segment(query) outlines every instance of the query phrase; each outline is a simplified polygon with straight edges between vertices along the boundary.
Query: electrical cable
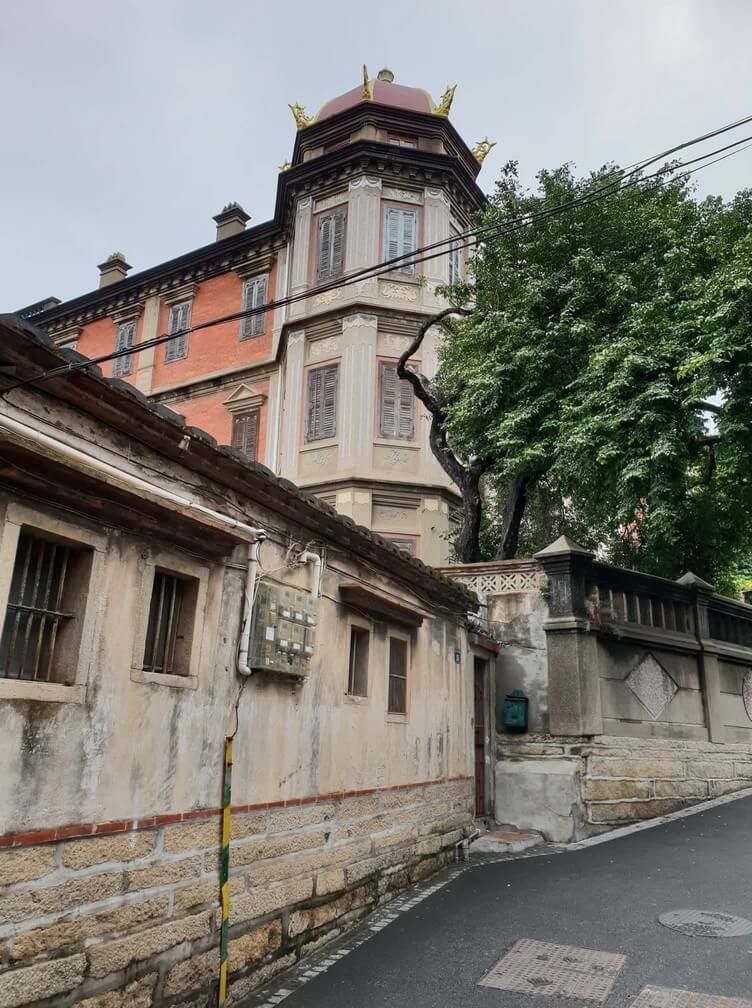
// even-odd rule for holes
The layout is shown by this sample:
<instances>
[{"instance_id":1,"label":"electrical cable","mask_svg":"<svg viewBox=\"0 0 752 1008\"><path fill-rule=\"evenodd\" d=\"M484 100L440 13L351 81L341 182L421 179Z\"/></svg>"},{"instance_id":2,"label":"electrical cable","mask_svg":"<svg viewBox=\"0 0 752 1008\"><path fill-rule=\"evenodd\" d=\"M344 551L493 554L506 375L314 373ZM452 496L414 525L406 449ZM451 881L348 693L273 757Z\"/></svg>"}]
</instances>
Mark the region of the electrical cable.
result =
<instances>
[{"instance_id":1,"label":"electrical cable","mask_svg":"<svg viewBox=\"0 0 752 1008\"><path fill-rule=\"evenodd\" d=\"M694 139L685 142L643 162L625 174L621 174L616 182L610 183L582 196L532 214L527 214L495 224L471 229L355 272L348 276L266 304L215 318L179 331L156 337L131 347L122 348L103 355L51 369L31 379L26 379L7 386L2 395L23 386L155 347L187 334L266 312L337 289L393 272L400 265L414 266L448 254L456 249L473 247L489 237L518 229L516 225L526 227L566 210L585 205L632 186L650 181L734 148L746 149L746 141L752 140L750 136L685 162L666 166L646 177L637 173L668 154L678 151L752 121L750 116ZM725 158L721 157L668 180L669 182L684 178ZM419 255L438 248L443 250L432 255ZM458 243L461 238L470 238L465 243ZM622 185L625 178L633 180Z\"/></svg>"}]
</instances>

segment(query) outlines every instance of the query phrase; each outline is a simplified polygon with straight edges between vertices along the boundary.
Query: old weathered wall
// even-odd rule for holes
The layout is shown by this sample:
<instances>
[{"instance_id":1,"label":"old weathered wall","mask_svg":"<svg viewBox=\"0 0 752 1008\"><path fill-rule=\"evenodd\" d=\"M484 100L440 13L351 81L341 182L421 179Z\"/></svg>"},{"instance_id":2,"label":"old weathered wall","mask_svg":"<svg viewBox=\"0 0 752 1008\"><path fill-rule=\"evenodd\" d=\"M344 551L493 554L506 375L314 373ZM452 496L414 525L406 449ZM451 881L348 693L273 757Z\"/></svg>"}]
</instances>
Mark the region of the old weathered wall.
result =
<instances>
[{"instance_id":1,"label":"old weathered wall","mask_svg":"<svg viewBox=\"0 0 752 1008\"><path fill-rule=\"evenodd\" d=\"M205 810L177 822L166 816L139 822L94 824L60 829L58 839L31 836L15 838L19 846L0 849L0 1004L4 1005L85 1003L86 1008L136 1008L162 1004L205 1005L215 989L219 963L218 811ZM448 859L468 816L470 789L468 782L447 782L324 796L311 803L240 808L233 817L231 857L230 998L232 1002L344 929L406 885L434 872Z\"/></svg>"},{"instance_id":2,"label":"old weathered wall","mask_svg":"<svg viewBox=\"0 0 752 1008\"><path fill-rule=\"evenodd\" d=\"M623 825L667 814L701 801L752 788L752 747L739 744L720 745L702 741L604 736L597 738L553 738L549 736L532 736L524 740L499 739L497 756L497 819L523 828L539 830L548 840L559 842L575 841Z\"/></svg>"},{"instance_id":3,"label":"old weathered wall","mask_svg":"<svg viewBox=\"0 0 752 1008\"><path fill-rule=\"evenodd\" d=\"M199 527L191 549L172 542L171 514L137 531L114 510L98 520L85 515L102 508L82 484L77 509L47 506L32 496L0 494L0 589L6 592L15 556L11 545L23 525L87 545L95 560L80 614L87 624L71 686L0 680L0 1005L76 1003L96 994L86 1007L162 1003L180 993L210 989L217 966L218 821L225 735L234 728L239 679L235 668L246 572L244 546L222 559L208 552ZM332 929L344 927L395 889L438 868L472 816L472 649L460 621L408 590L390 574L333 542L311 543L309 533L251 501L219 496L215 486L60 406L55 418L70 441L185 495L186 483L197 498L269 530L260 552L259 576L308 590L312 569L288 564L291 553L308 545L325 556L315 651L303 683L253 675L239 697L233 780L232 976L247 988L293 960ZM149 575L157 566L187 574L199 582L190 675L165 677L143 671L143 636L150 596ZM339 586L356 583L428 614L412 628L345 604ZM388 714L388 636L403 636L409 647L406 714ZM353 621L371 631L367 697L347 696L349 633ZM105 989L124 991L120 1001L99 997Z\"/></svg>"}]
</instances>

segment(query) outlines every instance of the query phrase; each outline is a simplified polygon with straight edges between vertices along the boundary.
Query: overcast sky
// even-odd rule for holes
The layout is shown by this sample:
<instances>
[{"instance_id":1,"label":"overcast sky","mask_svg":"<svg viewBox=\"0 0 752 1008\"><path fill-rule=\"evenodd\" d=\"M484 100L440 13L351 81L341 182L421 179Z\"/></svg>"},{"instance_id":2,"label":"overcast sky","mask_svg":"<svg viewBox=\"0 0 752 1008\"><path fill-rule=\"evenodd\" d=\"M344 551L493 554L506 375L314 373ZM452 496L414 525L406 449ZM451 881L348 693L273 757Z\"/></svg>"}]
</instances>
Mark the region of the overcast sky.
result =
<instances>
[{"instance_id":1,"label":"overcast sky","mask_svg":"<svg viewBox=\"0 0 752 1008\"><path fill-rule=\"evenodd\" d=\"M751 0L381 0L377 3L295 0L262 4L256 0L23 0L4 0L0 33L0 110L2 117L0 268L0 310L12 310L51 294L66 299L97 287L97 264L114 250L123 251L136 272L213 240L213 217L228 200L239 200L257 224L272 217L278 165L291 154L295 130L287 102L300 101L313 113L324 101L358 84L365 61L372 75L388 65L400 83L425 87L437 99L447 84L458 83L450 120L471 145L486 134L499 143L485 163L478 182L488 191L505 160L518 159L523 177L532 181L537 170L571 160L584 172L609 160L627 163L752 112ZM752 149L698 174L700 191L728 195L752 184Z\"/></svg>"}]
</instances>

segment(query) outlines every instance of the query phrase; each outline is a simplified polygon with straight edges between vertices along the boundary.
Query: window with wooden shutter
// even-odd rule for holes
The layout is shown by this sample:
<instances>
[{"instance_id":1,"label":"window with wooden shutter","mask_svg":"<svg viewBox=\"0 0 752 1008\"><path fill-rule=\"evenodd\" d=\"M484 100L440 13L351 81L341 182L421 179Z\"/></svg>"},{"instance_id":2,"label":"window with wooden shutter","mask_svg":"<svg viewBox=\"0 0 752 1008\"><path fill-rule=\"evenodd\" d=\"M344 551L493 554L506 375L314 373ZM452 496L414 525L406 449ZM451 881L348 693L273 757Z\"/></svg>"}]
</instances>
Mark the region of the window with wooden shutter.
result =
<instances>
[{"instance_id":1,"label":"window with wooden shutter","mask_svg":"<svg viewBox=\"0 0 752 1008\"><path fill-rule=\"evenodd\" d=\"M338 207L331 211L319 214L317 220L316 265L316 280L321 281L341 276L344 272L347 213L346 207Z\"/></svg>"},{"instance_id":2,"label":"window with wooden shutter","mask_svg":"<svg viewBox=\"0 0 752 1008\"><path fill-rule=\"evenodd\" d=\"M115 346L116 351L124 350L133 346L135 341L135 331L136 325L135 321L120 323L117 328ZM121 377L131 374L133 363L133 354L124 354L125 355L113 359L112 374L113 377Z\"/></svg>"},{"instance_id":3,"label":"window with wooden shutter","mask_svg":"<svg viewBox=\"0 0 752 1008\"><path fill-rule=\"evenodd\" d=\"M190 325L191 304L190 300L170 305L168 328L168 335L181 334L165 343L165 363L186 357L188 350L188 329Z\"/></svg>"},{"instance_id":4,"label":"window with wooden shutter","mask_svg":"<svg viewBox=\"0 0 752 1008\"><path fill-rule=\"evenodd\" d=\"M266 274L245 280L243 287L243 298L242 307L243 311L259 308L266 304L267 298L268 278ZM244 317L241 322L241 339L245 339L263 334L265 327L266 313L261 312Z\"/></svg>"},{"instance_id":5,"label":"window with wooden shutter","mask_svg":"<svg viewBox=\"0 0 752 1008\"><path fill-rule=\"evenodd\" d=\"M418 210L387 205L384 209L384 241L383 256L386 261L390 261L396 258L408 255L416 250L417 244L418 222ZM394 266L394 271L405 275L414 276L416 271L415 261L405 261Z\"/></svg>"},{"instance_id":6,"label":"window with wooden shutter","mask_svg":"<svg viewBox=\"0 0 752 1008\"><path fill-rule=\"evenodd\" d=\"M388 713L407 714L407 678L408 644L404 639L389 636L389 672L388 695Z\"/></svg>"},{"instance_id":7,"label":"window with wooden shutter","mask_svg":"<svg viewBox=\"0 0 752 1008\"><path fill-rule=\"evenodd\" d=\"M242 452L251 459L257 460L259 423L260 415L259 410L250 410L245 412L235 414L233 418L232 435L232 447Z\"/></svg>"},{"instance_id":8,"label":"window with wooden shutter","mask_svg":"<svg viewBox=\"0 0 752 1008\"><path fill-rule=\"evenodd\" d=\"M307 397L305 441L309 442L336 437L336 417L339 364L332 364L309 370L307 380Z\"/></svg>"},{"instance_id":9,"label":"window with wooden shutter","mask_svg":"<svg viewBox=\"0 0 752 1008\"><path fill-rule=\"evenodd\" d=\"M408 381L397 376L397 364L388 362L381 362L379 372L379 433L381 437L406 440L413 440L415 436L415 399L412 387Z\"/></svg>"}]
</instances>

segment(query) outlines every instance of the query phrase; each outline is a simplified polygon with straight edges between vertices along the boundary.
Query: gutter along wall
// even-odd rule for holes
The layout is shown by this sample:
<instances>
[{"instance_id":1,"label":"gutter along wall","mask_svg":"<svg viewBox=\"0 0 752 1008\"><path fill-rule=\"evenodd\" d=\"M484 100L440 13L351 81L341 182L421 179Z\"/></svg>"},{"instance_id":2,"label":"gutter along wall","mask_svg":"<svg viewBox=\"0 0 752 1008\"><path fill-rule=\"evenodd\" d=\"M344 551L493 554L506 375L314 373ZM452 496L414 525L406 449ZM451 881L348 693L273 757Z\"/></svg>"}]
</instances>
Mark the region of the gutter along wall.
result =
<instances>
[{"instance_id":1,"label":"gutter along wall","mask_svg":"<svg viewBox=\"0 0 752 1008\"><path fill-rule=\"evenodd\" d=\"M79 470L19 439L0 434L0 604L4 614L20 536L31 531L85 551L90 575L75 615L85 626L67 684L0 680L0 952L0 1005L199 1005L213 996L219 963L219 815L224 737L234 726L233 710L239 683L235 670L245 574L245 547L232 534ZM325 557L314 654L308 678L298 684L258 673L247 682L240 701L234 764L231 864L230 992L236 999L398 890L443 865L472 814L472 653L458 616L466 599L427 574L426 592L406 587L420 567L373 542L373 559L343 544L361 534L337 519L337 535L323 534L332 513L321 511L319 537L310 534L311 506L300 500L297 522L253 498L238 494L48 394L20 390L9 394L4 413L162 485L165 489L269 530L260 552L260 578L307 591L310 569L289 566L290 547L311 549ZM189 673L180 677L142 670L152 584L156 570L174 571L196 584ZM389 637L406 640L409 652L407 714L387 714ZM367 697L346 696L351 625L370 631ZM347 582L397 602L395 618L347 605L339 587ZM112 417L118 394L100 382L100 407ZM427 615L400 623L400 607ZM269 475L268 495L283 490ZM154 413L154 432L167 424Z\"/></svg>"}]
</instances>

